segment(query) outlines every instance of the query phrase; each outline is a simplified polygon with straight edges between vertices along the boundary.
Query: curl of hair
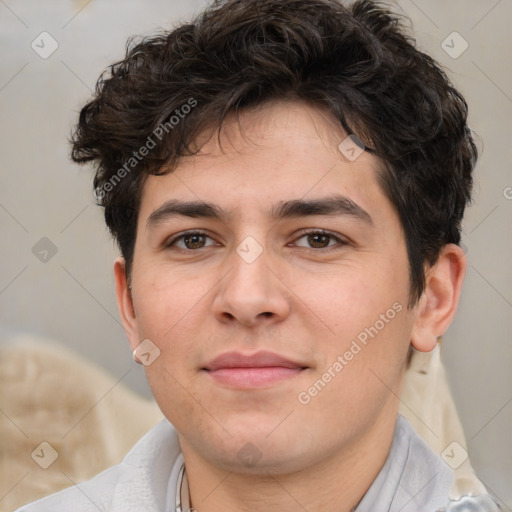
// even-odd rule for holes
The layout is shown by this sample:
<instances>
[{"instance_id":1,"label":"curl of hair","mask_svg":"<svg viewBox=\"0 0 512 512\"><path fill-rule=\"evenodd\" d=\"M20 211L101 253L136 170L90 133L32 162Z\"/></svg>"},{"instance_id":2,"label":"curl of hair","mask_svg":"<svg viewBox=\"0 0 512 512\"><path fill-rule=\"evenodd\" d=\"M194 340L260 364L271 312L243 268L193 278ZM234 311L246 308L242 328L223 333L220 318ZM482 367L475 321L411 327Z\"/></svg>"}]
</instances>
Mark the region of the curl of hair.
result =
<instances>
[{"instance_id":1,"label":"curl of hair","mask_svg":"<svg viewBox=\"0 0 512 512\"><path fill-rule=\"evenodd\" d=\"M478 154L467 124L467 103L435 61L417 49L414 40L409 37L402 19L377 2L358 0L347 8L336 0L223 0L217 2L191 22L149 38L128 41L125 59L111 66L99 79L93 99L83 107L72 140L72 157L75 162L96 162L95 188L103 191L99 202L105 209L106 222L130 268L132 261L141 191L146 175L172 172L181 157L197 153L194 143L201 132L211 126L221 127L227 115L277 99L304 101L328 110L346 132L357 135L383 163L379 178L383 189L396 209L404 230L410 264L411 305L421 296L425 281L424 264L434 264L444 244L460 242L461 223L465 207L470 200L472 185L472 171ZM107 191L113 177L147 141L149 136L156 145L126 176ZM171 129L168 121L191 99L198 104ZM170 128L159 140L153 133L165 122Z\"/></svg>"}]
</instances>

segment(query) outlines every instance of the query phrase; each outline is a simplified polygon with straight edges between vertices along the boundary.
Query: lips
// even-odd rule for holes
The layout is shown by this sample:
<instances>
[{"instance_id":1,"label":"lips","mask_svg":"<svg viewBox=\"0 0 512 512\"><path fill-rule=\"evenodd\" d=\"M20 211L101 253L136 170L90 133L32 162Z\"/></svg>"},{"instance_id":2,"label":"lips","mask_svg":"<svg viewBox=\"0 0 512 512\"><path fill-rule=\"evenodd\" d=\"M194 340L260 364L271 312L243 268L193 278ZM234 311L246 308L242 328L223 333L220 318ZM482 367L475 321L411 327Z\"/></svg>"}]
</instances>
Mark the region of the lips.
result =
<instances>
[{"instance_id":1,"label":"lips","mask_svg":"<svg viewBox=\"0 0 512 512\"><path fill-rule=\"evenodd\" d=\"M265 351L262 351L251 355L248 355L236 352L229 352L222 354L214 359L203 368L214 381L224 386L247 389L265 387L275 384L283 380L291 378L299 374L308 367L307 366L274 353Z\"/></svg>"},{"instance_id":2,"label":"lips","mask_svg":"<svg viewBox=\"0 0 512 512\"><path fill-rule=\"evenodd\" d=\"M304 366L299 363L294 362L277 354L270 352L263 351L250 355L246 355L235 352L230 352L222 354L206 365L205 369L209 371L215 371L220 369L233 368L255 368L272 367L295 368L304 368Z\"/></svg>"}]
</instances>

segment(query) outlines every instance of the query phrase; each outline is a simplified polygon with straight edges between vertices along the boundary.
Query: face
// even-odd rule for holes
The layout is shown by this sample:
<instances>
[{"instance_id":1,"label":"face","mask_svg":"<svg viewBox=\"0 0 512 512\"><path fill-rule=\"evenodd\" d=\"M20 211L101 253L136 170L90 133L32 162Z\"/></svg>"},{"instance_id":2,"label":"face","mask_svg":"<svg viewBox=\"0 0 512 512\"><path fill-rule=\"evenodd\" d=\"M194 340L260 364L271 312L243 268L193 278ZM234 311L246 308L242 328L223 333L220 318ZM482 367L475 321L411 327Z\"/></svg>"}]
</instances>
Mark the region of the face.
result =
<instances>
[{"instance_id":1,"label":"face","mask_svg":"<svg viewBox=\"0 0 512 512\"><path fill-rule=\"evenodd\" d=\"M301 103L276 103L241 114L239 121L229 119L221 134L221 149L216 136L206 137L200 155L184 158L172 174L148 177L142 193L132 271L132 318L124 323L133 348L147 338L158 357L145 369L153 394L164 414L178 430L183 450L219 467L231 470L287 472L309 467L329 457L345 454L396 416L398 393L416 315L415 309L408 309L410 283L406 246L398 216L377 182L378 161L366 152L352 161L337 148L347 135L340 132L327 114Z\"/></svg>"}]
</instances>

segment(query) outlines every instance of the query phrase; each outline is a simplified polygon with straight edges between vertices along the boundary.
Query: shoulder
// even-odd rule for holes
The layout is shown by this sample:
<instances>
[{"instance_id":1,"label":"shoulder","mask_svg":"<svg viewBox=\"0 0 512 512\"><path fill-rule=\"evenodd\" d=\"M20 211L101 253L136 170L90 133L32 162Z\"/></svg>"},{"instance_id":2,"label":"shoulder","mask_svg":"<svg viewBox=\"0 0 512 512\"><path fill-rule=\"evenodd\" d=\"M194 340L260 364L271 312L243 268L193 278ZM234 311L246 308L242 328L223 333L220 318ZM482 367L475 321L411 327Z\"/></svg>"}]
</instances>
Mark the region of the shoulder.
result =
<instances>
[{"instance_id":1,"label":"shoulder","mask_svg":"<svg viewBox=\"0 0 512 512\"><path fill-rule=\"evenodd\" d=\"M68 488L20 508L16 512L50 512L68 511L71 509L75 512L103 511L109 509L112 496L112 491L123 472L122 464L109 468L92 479L79 484L75 484Z\"/></svg>"},{"instance_id":2,"label":"shoulder","mask_svg":"<svg viewBox=\"0 0 512 512\"><path fill-rule=\"evenodd\" d=\"M121 511L128 512L134 506L144 505L144 510L148 512L158 509L165 498L169 477L176 461L180 454L180 448L176 431L167 420L163 420L146 434L132 449L120 464L109 468L90 480L76 484L64 490L20 508L15 512L67 512L71 509L75 512Z\"/></svg>"},{"instance_id":3,"label":"shoulder","mask_svg":"<svg viewBox=\"0 0 512 512\"><path fill-rule=\"evenodd\" d=\"M500 512L501 508L490 496L485 494L486 495L470 496L465 496L455 501L450 501L447 507L438 510L437 512Z\"/></svg>"},{"instance_id":4,"label":"shoulder","mask_svg":"<svg viewBox=\"0 0 512 512\"><path fill-rule=\"evenodd\" d=\"M408 477L401 480L400 486L406 488L410 494L416 489L428 490L428 498L422 498L421 502L415 503L415 498L410 501L415 504L412 510L424 510L440 512L500 512L500 508L490 495L486 494L463 496L457 499L449 499L451 484L453 477L453 471L448 466L428 445L414 430L405 418L398 416L396 437L403 439L408 437L407 471L403 473ZM436 503L444 502L444 507L436 508L430 508ZM428 474L427 468L436 468L433 474ZM423 485L425 481L425 475L429 475L429 481ZM421 491L417 496L422 495Z\"/></svg>"}]
</instances>

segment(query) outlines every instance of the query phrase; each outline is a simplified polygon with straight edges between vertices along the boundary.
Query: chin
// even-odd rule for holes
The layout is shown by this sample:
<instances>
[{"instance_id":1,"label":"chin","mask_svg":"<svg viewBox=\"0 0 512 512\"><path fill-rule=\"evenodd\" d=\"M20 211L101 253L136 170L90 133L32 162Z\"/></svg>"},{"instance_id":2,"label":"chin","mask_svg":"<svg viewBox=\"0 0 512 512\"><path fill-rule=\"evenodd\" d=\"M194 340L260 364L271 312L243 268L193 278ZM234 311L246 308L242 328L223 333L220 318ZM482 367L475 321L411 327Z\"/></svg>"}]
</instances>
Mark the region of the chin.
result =
<instances>
[{"instance_id":1,"label":"chin","mask_svg":"<svg viewBox=\"0 0 512 512\"><path fill-rule=\"evenodd\" d=\"M245 430L239 428L237 432L232 432L232 437L224 438L222 443L217 446L216 454L211 454L216 458L216 462L226 470L250 474L263 474L267 473L278 474L292 473L313 463L316 450L310 444L315 444L315 440L308 437L308 442L305 442L303 432L276 428L279 423L275 419L267 425L255 427L255 423Z\"/></svg>"},{"instance_id":2,"label":"chin","mask_svg":"<svg viewBox=\"0 0 512 512\"><path fill-rule=\"evenodd\" d=\"M293 473L303 468L308 466L308 458L306 454L291 452L289 448L283 447L279 449L269 446L263 447L247 441L240 449L233 451L218 453L216 459L211 462L227 471L243 474L262 475L281 475Z\"/></svg>"}]
</instances>

